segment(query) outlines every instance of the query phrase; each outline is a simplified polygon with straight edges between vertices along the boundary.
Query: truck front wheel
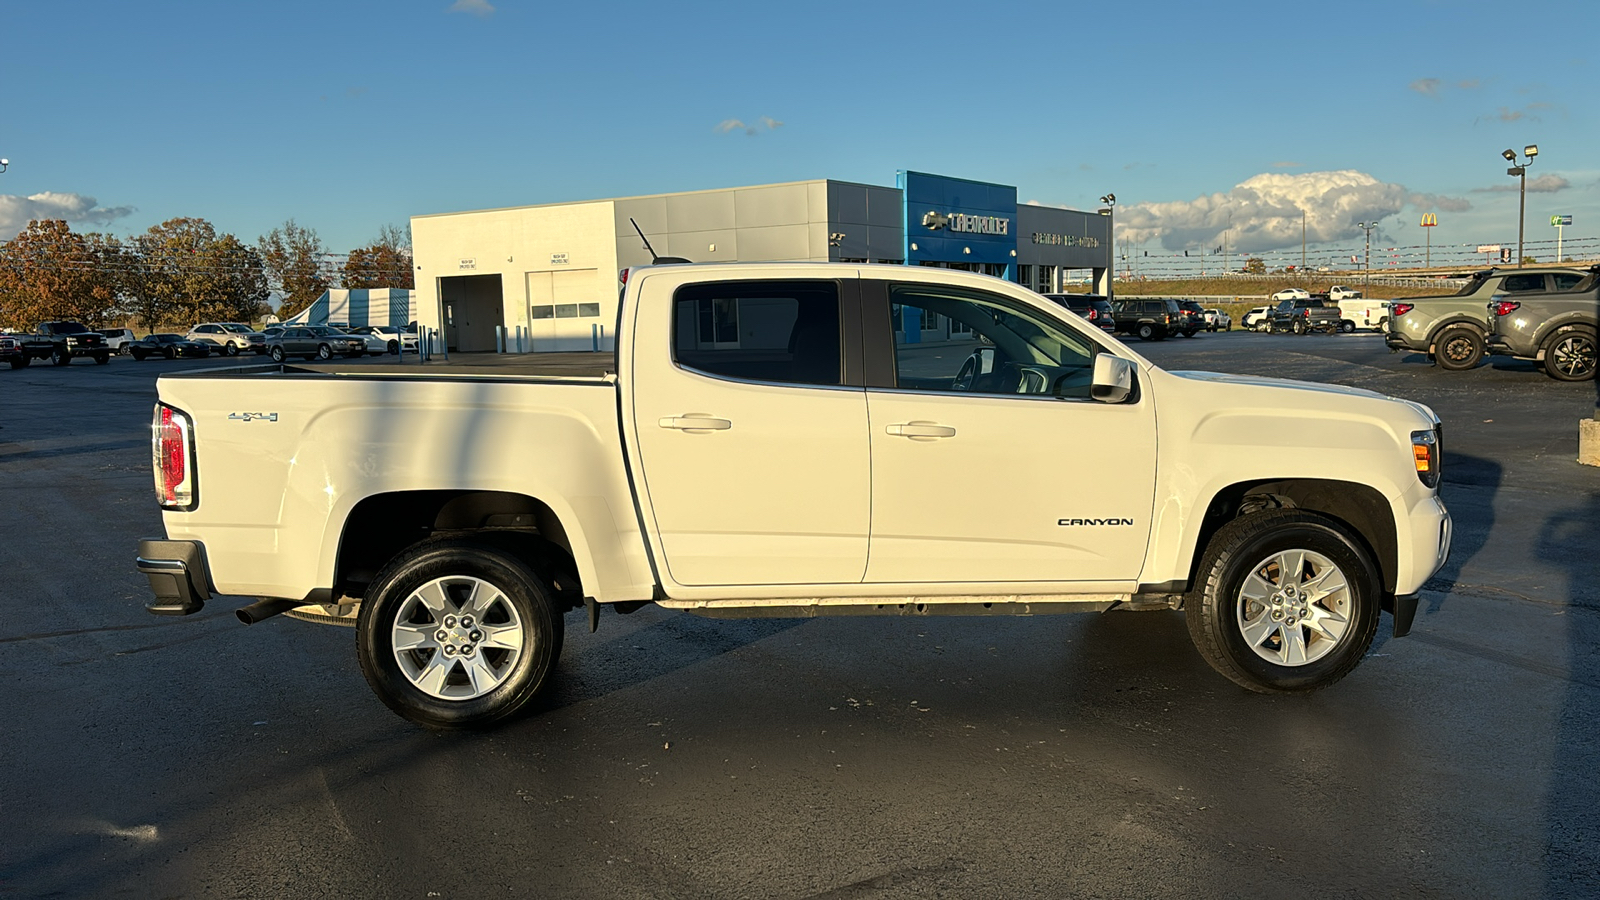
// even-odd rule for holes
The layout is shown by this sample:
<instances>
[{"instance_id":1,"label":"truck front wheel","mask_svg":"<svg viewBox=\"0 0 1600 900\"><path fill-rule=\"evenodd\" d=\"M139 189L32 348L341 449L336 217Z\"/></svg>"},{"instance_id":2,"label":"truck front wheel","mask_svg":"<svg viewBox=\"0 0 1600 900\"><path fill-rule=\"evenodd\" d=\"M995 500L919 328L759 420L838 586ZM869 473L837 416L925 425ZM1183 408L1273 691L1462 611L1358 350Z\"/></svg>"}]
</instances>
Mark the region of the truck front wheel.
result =
<instances>
[{"instance_id":1,"label":"truck front wheel","mask_svg":"<svg viewBox=\"0 0 1600 900\"><path fill-rule=\"evenodd\" d=\"M1185 601L1187 623L1195 646L1214 669L1239 685L1260 693L1296 693L1313 691L1335 683L1356 667L1372 642L1379 619L1380 581L1377 568L1363 546L1334 521L1314 513L1290 509L1250 514L1227 524L1216 534L1205 552L1195 589Z\"/></svg>"},{"instance_id":2,"label":"truck front wheel","mask_svg":"<svg viewBox=\"0 0 1600 900\"><path fill-rule=\"evenodd\" d=\"M368 683L387 706L404 718L433 729L455 729L486 725L509 717L541 691L559 654L563 623L545 585L525 563L498 549L461 539L421 543L392 560L374 579L361 606L357 626L358 660Z\"/></svg>"}]
</instances>

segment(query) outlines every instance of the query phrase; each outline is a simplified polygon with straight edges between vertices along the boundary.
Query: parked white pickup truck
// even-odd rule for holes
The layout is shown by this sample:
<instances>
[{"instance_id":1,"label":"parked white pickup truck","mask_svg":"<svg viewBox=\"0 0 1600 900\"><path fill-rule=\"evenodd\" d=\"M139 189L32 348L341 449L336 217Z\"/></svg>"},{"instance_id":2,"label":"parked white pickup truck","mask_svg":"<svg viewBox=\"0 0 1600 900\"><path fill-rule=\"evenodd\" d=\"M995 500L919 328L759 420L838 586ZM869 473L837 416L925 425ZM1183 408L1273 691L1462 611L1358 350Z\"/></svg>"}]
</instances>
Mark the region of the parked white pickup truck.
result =
<instances>
[{"instance_id":1,"label":"parked white pickup truck","mask_svg":"<svg viewBox=\"0 0 1600 900\"><path fill-rule=\"evenodd\" d=\"M379 697L400 715L436 729L481 724L512 714L543 688L562 643L563 613L586 607L592 629L605 605L624 613L647 603L713 617L896 614L1026 615L1061 612L1184 608L1197 649L1222 675L1257 692L1299 692L1330 685L1358 665L1388 608L1398 636L1410 629L1419 588L1446 560L1451 520L1439 498L1440 422L1427 407L1353 388L1161 369L1048 299L1002 280L939 269L833 264L660 265L626 272L615 355L493 356L435 366L260 366L162 377L153 426L156 489L167 537L140 542L138 568L150 577L156 614L191 614L214 595L264 598L237 611L247 623L279 613L356 625L359 665Z\"/></svg>"}]
</instances>

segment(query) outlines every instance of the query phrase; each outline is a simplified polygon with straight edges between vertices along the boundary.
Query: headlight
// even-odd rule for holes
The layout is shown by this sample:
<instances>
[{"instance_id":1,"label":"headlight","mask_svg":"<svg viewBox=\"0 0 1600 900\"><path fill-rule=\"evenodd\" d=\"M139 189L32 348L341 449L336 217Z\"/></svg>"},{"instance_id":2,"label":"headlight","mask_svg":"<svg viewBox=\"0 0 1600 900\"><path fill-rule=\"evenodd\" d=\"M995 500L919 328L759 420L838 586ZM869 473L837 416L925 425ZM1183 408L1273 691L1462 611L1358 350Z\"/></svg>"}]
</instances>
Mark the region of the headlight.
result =
<instances>
[{"instance_id":1,"label":"headlight","mask_svg":"<svg viewBox=\"0 0 1600 900\"><path fill-rule=\"evenodd\" d=\"M1412 432L1411 438L1415 468L1420 481L1429 488L1436 488L1440 480L1440 469L1441 447L1439 429Z\"/></svg>"}]
</instances>

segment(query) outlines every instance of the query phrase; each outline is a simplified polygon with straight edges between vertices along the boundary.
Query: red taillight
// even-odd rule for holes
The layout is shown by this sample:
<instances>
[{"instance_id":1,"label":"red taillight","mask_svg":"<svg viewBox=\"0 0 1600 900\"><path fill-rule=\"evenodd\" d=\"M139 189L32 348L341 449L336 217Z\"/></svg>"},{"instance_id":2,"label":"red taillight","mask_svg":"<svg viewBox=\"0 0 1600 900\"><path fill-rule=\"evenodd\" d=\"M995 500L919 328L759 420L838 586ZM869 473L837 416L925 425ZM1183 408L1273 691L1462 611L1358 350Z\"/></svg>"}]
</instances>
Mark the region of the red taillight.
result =
<instances>
[{"instance_id":1,"label":"red taillight","mask_svg":"<svg viewBox=\"0 0 1600 900\"><path fill-rule=\"evenodd\" d=\"M1096 319L1098 315L1098 311L1091 307L1088 311L1088 319L1092 321Z\"/></svg>"},{"instance_id":2,"label":"red taillight","mask_svg":"<svg viewBox=\"0 0 1600 900\"><path fill-rule=\"evenodd\" d=\"M152 425L152 450L155 487L159 505L168 508L192 509L194 500L193 481L189 457L190 422L187 416L165 405L157 405Z\"/></svg>"},{"instance_id":3,"label":"red taillight","mask_svg":"<svg viewBox=\"0 0 1600 900\"><path fill-rule=\"evenodd\" d=\"M1512 300L1502 300L1491 303L1491 308L1496 316L1505 316L1520 308L1520 302Z\"/></svg>"},{"instance_id":4,"label":"red taillight","mask_svg":"<svg viewBox=\"0 0 1600 900\"><path fill-rule=\"evenodd\" d=\"M1309 319L1310 313L1309 308L1302 310L1302 316Z\"/></svg>"},{"instance_id":5,"label":"red taillight","mask_svg":"<svg viewBox=\"0 0 1600 900\"><path fill-rule=\"evenodd\" d=\"M1415 308L1414 304L1400 303L1394 303L1392 309L1393 315L1397 317L1404 315Z\"/></svg>"}]
</instances>

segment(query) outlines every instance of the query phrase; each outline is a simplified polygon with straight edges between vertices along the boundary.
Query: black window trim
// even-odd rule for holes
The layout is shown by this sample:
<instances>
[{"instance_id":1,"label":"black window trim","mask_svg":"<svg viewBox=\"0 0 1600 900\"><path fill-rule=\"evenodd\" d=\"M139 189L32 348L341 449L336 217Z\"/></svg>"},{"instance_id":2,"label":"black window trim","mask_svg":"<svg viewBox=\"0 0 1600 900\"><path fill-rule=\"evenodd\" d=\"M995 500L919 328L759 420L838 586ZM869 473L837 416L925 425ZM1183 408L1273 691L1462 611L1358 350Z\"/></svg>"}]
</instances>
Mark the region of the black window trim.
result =
<instances>
[{"instance_id":1,"label":"black window trim","mask_svg":"<svg viewBox=\"0 0 1600 900\"><path fill-rule=\"evenodd\" d=\"M723 382L790 389L804 389L860 391L865 387L862 376L861 304L859 293L861 280L856 278L760 278L731 281L687 282L676 287L671 302L675 310L679 291L713 285L717 286L751 284L791 284L796 283L833 284L838 298L842 372L840 384L830 385L742 378L705 371L682 362L677 356L675 311L668 317L670 332L667 338L673 366L689 374Z\"/></svg>"}]
</instances>

